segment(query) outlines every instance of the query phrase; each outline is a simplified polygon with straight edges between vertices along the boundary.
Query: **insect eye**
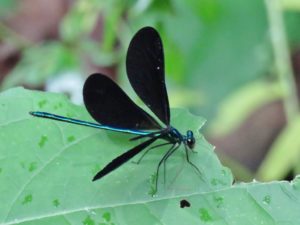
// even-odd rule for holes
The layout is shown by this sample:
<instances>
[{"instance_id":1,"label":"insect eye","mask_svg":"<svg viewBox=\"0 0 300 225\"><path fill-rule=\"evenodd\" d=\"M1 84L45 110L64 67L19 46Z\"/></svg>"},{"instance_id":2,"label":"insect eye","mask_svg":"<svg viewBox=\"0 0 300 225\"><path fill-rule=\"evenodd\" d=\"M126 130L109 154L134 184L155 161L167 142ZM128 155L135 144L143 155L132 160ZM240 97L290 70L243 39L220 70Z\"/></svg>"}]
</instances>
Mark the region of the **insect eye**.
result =
<instances>
[{"instance_id":1,"label":"insect eye","mask_svg":"<svg viewBox=\"0 0 300 225\"><path fill-rule=\"evenodd\" d=\"M187 142L188 147L192 149L193 147L194 149L195 141L194 137L191 138L189 138L188 137Z\"/></svg>"}]
</instances>

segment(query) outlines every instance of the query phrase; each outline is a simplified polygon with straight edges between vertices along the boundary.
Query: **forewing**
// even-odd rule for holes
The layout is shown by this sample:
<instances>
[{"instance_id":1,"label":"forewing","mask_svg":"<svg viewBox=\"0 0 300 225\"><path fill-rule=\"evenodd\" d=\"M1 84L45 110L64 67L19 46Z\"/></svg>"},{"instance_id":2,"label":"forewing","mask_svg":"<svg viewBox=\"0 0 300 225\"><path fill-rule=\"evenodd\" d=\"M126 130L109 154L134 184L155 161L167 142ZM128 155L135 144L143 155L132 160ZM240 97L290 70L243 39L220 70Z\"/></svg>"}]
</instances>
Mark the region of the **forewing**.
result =
<instances>
[{"instance_id":1,"label":"forewing","mask_svg":"<svg viewBox=\"0 0 300 225\"><path fill-rule=\"evenodd\" d=\"M85 105L88 111L93 118L102 125L106 125L118 128L137 129L160 129L161 127L152 117L134 103L119 86L106 76L98 73L90 75L86 81L83 88L83 96Z\"/></svg>"},{"instance_id":2,"label":"forewing","mask_svg":"<svg viewBox=\"0 0 300 225\"><path fill-rule=\"evenodd\" d=\"M127 74L130 82L133 88L137 94L143 101L156 115L161 121L167 125L170 123L170 114L168 97L165 84L164 67L164 58L162 42L160 37L157 31L150 27L145 27L138 31L131 41L128 49L126 63Z\"/></svg>"}]
</instances>

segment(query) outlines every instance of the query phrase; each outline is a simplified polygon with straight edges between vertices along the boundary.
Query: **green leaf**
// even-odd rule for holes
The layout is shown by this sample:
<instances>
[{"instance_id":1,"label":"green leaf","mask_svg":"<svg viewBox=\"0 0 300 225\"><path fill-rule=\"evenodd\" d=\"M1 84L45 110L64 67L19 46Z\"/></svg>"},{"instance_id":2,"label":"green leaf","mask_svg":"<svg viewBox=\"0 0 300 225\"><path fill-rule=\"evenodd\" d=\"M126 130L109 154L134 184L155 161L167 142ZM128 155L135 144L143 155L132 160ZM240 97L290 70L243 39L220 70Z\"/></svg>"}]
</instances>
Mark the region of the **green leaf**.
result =
<instances>
[{"instance_id":1,"label":"green leaf","mask_svg":"<svg viewBox=\"0 0 300 225\"><path fill-rule=\"evenodd\" d=\"M181 131L193 129L197 137L196 154L190 154L192 160L203 172L201 179L186 162L183 151L179 151L169 159L167 166L167 180L165 184L160 180L157 196L151 196L152 178L155 173L157 163L166 149L161 148L149 153L143 161L138 165L129 162L98 182L90 182L93 175L109 161L133 145L128 139L132 136L104 131L29 116L28 112L34 110L46 111L86 120L92 120L83 107L73 105L63 95L30 91L19 88L15 88L0 94L0 158L0 201L0 225L20 224L25 225L42 224L86 224L90 225L95 224L107 225L116 224L277 224L299 224L300 196L300 176L292 182L252 183L231 185L232 179L230 172L221 166L210 146L196 130L203 125L204 120L180 109L172 109L172 124ZM190 203L191 207L181 208L179 202L184 199Z\"/></svg>"},{"instance_id":2,"label":"green leaf","mask_svg":"<svg viewBox=\"0 0 300 225\"><path fill-rule=\"evenodd\" d=\"M183 146L169 159L166 165L166 183L163 182L163 171L160 169L158 193L153 197L154 177L156 173L157 164L167 149L163 147L149 152L139 165L129 162L97 182L91 182L92 177L104 166L114 158L137 144L129 141L131 135L109 132L30 116L29 111L44 111L89 121L93 121L84 108L71 104L63 95L25 90L21 88L15 88L2 93L0 97L0 184L0 224L12 224L16 223L27 224L92 224L107 223L121 224L120 220L134 219L133 215L146 216L144 221L153 221L160 217L163 208L167 205L169 200L183 196L205 193L231 187L233 177L227 168L222 167L211 147L197 131L204 123L204 119L190 114L186 111L181 109L172 109L172 125L182 132L190 129L194 131L197 141L195 149L196 153L190 153L191 160L201 171L202 177L186 161ZM155 202L159 203L154 214L149 213L149 206ZM121 212L125 213L118 220L115 216ZM128 212L136 208L133 214ZM137 160L138 156L131 161ZM128 213L133 216L127 217Z\"/></svg>"}]
</instances>

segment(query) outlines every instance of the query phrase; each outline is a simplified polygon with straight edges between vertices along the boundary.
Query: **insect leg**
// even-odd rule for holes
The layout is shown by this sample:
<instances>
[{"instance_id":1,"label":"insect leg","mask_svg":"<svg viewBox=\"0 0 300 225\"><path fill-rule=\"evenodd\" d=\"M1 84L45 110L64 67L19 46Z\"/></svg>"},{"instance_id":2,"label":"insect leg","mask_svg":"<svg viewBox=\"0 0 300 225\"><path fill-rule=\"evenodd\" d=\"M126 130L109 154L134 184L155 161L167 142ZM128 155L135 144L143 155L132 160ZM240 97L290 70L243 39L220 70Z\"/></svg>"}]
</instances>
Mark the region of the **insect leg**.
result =
<instances>
[{"instance_id":1,"label":"insect leg","mask_svg":"<svg viewBox=\"0 0 300 225\"><path fill-rule=\"evenodd\" d=\"M168 152L172 151L172 150L176 144L176 143L174 144L175 143L170 143L173 144L169 150L167 152L159 162L157 167L155 181L155 189L154 193L158 192L157 191L158 185L159 169L166 155L167 153L168 155Z\"/></svg>"},{"instance_id":2,"label":"insect leg","mask_svg":"<svg viewBox=\"0 0 300 225\"><path fill-rule=\"evenodd\" d=\"M164 161L167 156L171 153L171 155L174 149L176 150L179 146L176 146L177 143L171 143L173 144L169 150L167 152L162 158L158 164L156 173L155 186L155 193L157 190L158 186L159 170L161 165Z\"/></svg>"},{"instance_id":3,"label":"insect leg","mask_svg":"<svg viewBox=\"0 0 300 225\"><path fill-rule=\"evenodd\" d=\"M166 162L169 157L180 147L181 143L177 143L179 142L175 143L175 145L178 145L171 151L166 153L165 158L163 162L164 166L164 184L166 181Z\"/></svg>"},{"instance_id":4,"label":"insect leg","mask_svg":"<svg viewBox=\"0 0 300 225\"><path fill-rule=\"evenodd\" d=\"M151 150L155 148L163 146L173 144L168 142L166 143L164 143L153 146L147 149L143 154L138 160L138 161L132 163L134 163L139 164L146 154Z\"/></svg>"},{"instance_id":5,"label":"insect leg","mask_svg":"<svg viewBox=\"0 0 300 225\"><path fill-rule=\"evenodd\" d=\"M189 156L188 150L186 145L184 145L186 154L186 159L189 164L197 171L200 176L202 176L202 174L198 167L190 161Z\"/></svg>"}]
</instances>

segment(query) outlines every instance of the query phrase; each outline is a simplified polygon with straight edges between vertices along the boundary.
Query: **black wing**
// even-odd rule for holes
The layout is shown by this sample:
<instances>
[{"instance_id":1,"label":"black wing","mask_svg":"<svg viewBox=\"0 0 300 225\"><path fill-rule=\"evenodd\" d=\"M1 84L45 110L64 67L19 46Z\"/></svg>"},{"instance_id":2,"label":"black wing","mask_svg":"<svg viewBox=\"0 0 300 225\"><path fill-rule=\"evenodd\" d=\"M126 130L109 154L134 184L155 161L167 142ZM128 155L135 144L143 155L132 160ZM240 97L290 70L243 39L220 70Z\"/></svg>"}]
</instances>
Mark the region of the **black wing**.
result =
<instances>
[{"instance_id":1,"label":"black wing","mask_svg":"<svg viewBox=\"0 0 300 225\"><path fill-rule=\"evenodd\" d=\"M131 41L128 49L126 63L127 73L130 83L137 94L150 109L156 114L159 119L167 125L170 123L170 113L168 97L165 85L164 68L164 58L162 42L158 33L154 28L146 27L137 32Z\"/></svg>"},{"instance_id":2,"label":"black wing","mask_svg":"<svg viewBox=\"0 0 300 225\"><path fill-rule=\"evenodd\" d=\"M160 129L161 127L152 117L134 103L119 86L106 76L101 74L91 74L86 81L83 88L83 96L85 105L88 111L93 118L98 122L103 125L111 126L116 128L139 129Z\"/></svg>"},{"instance_id":3,"label":"black wing","mask_svg":"<svg viewBox=\"0 0 300 225\"><path fill-rule=\"evenodd\" d=\"M113 160L108 164L100 171L94 176L93 181L97 180L101 178L119 167L125 163L151 144L160 137L158 136L156 136L140 144L129 150L123 154L119 156Z\"/></svg>"}]
</instances>

